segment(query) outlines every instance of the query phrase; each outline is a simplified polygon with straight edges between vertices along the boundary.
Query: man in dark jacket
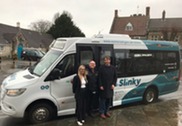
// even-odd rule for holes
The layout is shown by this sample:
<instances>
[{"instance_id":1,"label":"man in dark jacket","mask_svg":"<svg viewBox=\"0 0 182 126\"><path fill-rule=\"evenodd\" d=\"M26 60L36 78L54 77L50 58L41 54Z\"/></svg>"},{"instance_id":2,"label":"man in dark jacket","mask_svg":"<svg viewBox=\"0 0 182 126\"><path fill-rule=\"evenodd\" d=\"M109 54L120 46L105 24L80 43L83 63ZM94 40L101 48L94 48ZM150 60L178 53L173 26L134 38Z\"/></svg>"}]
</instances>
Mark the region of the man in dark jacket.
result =
<instances>
[{"instance_id":1,"label":"man in dark jacket","mask_svg":"<svg viewBox=\"0 0 182 126\"><path fill-rule=\"evenodd\" d=\"M87 101L87 114L92 117L93 116L92 114L92 110L98 108L99 101L98 94L98 88L99 90L98 81L98 73L96 69L94 68L96 68L96 64L95 61L91 60L89 63L88 70L87 68L88 74L88 87L87 85L88 89L87 96L88 94Z\"/></svg>"},{"instance_id":2,"label":"man in dark jacket","mask_svg":"<svg viewBox=\"0 0 182 126\"><path fill-rule=\"evenodd\" d=\"M111 62L111 60L109 56L106 56L104 59L104 65L102 65L99 69L99 79L100 95L100 100L99 109L101 116L101 118L106 119L104 118L109 117L111 116L109 112L108 113L109 109L109 108L111 105L112 100L113 96L113 91L116 84L117 79L117 75L115 67L110 64Z\"/></svg>"}]
</instances>

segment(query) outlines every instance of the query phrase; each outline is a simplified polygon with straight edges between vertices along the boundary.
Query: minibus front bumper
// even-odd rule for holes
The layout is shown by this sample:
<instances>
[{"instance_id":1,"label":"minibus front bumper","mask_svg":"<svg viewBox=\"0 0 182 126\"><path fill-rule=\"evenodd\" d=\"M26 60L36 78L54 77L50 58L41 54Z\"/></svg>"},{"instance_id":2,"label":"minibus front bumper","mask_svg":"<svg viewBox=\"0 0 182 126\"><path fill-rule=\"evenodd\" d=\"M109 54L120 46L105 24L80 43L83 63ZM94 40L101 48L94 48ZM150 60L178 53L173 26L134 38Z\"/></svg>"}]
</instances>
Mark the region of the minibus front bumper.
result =
<instances>
[{"instance_id":1,"label":"minibus front bumper","mask_svg":"<svg viewBox=\"0 0 182 126\"><path fill-rule=\"evenodd\" d=\"M1 102L1 109L3 113L9 116L15 116L16 114L16 113L15 109L11 107L11 106L7 104L2 101Z\"/></svg>"}]
</instances>

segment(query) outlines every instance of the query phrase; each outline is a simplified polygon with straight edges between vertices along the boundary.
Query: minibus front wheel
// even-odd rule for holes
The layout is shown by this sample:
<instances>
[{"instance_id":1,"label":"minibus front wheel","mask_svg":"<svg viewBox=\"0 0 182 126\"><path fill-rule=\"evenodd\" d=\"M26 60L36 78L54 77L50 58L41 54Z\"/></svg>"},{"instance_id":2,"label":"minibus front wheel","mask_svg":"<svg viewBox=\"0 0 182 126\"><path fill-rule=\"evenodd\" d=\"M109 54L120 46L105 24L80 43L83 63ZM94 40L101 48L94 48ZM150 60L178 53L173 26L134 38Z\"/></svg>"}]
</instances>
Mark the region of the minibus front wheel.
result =
<instances>
[{"instance_id":1,"label":"minibus front wheel","mask_svg":"<svg viewBox=\"0 0 182 126\"><path fill-rule=\"evenodd\" d=\"M148 87L145 92L143 96L143 102L146 104L151 103L157 101L158 97L158 92L157 88L153 87Z\"/></svg>"},{"instance_id":2,"label":"minibus front wheel","mask_svg":"<svg viewBox=\"0 0 182 126\"><path fill-rule=\"evenodd\" d=\"M30 122L31 123L35 124L45 122L52 119L53 116L54 118L54 108L49 104L43 103L39 103L37 104L33 104L35 105L31 106L28 112L28 119Z\"/></svg>"}]
</instances>

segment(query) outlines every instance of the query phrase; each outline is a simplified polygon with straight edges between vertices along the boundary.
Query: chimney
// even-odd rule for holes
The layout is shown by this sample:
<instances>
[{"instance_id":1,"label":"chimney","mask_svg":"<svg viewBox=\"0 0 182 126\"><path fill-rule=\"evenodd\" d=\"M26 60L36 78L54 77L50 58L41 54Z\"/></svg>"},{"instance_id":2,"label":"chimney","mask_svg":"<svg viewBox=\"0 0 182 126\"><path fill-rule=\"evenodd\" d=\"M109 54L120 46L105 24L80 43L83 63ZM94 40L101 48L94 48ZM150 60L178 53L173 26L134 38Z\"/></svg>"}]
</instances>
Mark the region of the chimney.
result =
<instances>
[{"instance_id":1,"label":"chimney","mask_svg":"<svg viewBox=\"0 0 182 126\"><path fill-rule=\"evenodd\" d=\"M150 16L150 7L146 7L146 16Z\"/></svg>"},{"instance_id":2,"label":"chimney","mask_svg":"<svg viewBox=\"0 0 182 126\"><path fill-rule=\"evenodd\" d=\"M163 10L162 15L162 21L165 21L165 17L166 13L165 10Z\"/></svg>"},{"instance_id":3,"label":"chimney","mask_svg":"<svg viewBox=\"0 0 182 126\"><path fill-rule=\"evenodd\" d=\"M118 10L115 10L115 18L118 17Z\"/></svg>"},{"instance_id":4,"label":"chimney","mask_svg":"<svg viewBox=\"0 0 182 126\"><path fill-rule=\"evenodd\" d=\"M20 22L17 22L17 27L20 28Z\"/></svg>"}]
</instances>

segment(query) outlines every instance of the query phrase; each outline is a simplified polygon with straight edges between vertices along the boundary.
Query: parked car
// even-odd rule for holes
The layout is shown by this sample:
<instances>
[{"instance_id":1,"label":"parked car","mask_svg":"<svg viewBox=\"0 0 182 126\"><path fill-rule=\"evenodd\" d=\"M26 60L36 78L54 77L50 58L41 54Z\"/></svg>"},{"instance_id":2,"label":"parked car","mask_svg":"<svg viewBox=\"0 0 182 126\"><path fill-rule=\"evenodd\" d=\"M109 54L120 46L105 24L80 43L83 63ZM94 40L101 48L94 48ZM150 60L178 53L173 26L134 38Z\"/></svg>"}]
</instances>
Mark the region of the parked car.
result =
<instances>
[{"instance_id":1,"label":"parked car","mask_svg":"<svg viewBox=\"0 0 182 126\"><path fill-rule=\"evenodd\" d=\"M37 49L23 49L22 53L21 54L21 59L23 60L36 61L41 59L45 54L46 53L42 51Z\"/></svg>"}]
</instances>

